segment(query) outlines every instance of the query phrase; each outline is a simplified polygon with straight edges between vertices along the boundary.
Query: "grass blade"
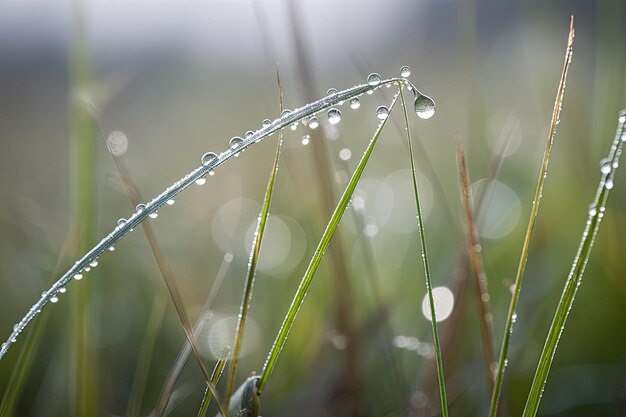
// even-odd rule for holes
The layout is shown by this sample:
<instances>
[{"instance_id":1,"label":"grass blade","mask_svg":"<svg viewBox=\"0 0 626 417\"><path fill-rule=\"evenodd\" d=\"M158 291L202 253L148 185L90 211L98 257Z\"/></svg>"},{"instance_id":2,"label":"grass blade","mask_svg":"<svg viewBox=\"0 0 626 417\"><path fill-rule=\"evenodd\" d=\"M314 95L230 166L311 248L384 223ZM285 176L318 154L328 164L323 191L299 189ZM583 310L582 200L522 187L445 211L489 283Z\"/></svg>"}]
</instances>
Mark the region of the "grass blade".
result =
<instances>
[{"instance_id":1,"label":"grass blade","mask_svg":"<svg viewBox=\"0 0 626 417\"><path fill-rule=\"evenodd\" d=\"M428 260L425 237L423 217L420 203L413 152L411 137L404 95L401 87L400 92L400 96L402 104L405 121L411 166L413 187L416 206L417 217L420 243L422 251L422 258L424 266L427 294L429 298L431 319L437 367L438 379L442 412L443 417L447 417L448 415L446 390L442 356L437 324L434 299L432 293L432 286L429 261Z\"/></svg>"},{"instance_id":2,"label":"grass blade","mask_svg":"<svg viewBox=\"0 0 626 417\"><path fill-rule=\"evenodd\" d=\"M307 293L309 287L333 235L348 205L360 178L383 128L388 118L380 123L372 139L368 145L361 160L357 166L337 205L325 230L303 277L267 358L258 385L258 391L262 392L273 369L284 345L288 337L288 334ZM390 111L394 107L397 100L397 95L393 100L390 106Z\"/></svg>"},{"instance_id":3,"label":"grass blade","mask_svg":"<svg viewBox=\"0 0 626 417\"><path fill-rule=\"evenodd\" d=\"M213 371L211 377L211 383L216 386L225 368L228 359L229 353L228 349L225 349L218 361L216 363ZM204 417L208 409L212 397L211 392L208 388L205 391L197 417Z\"/></svg>"},{"instance_id":4,"label":"grass blade","mask_svg":"<svg viewBox=\"0 0 626 417\"><path fill-rule=\"evenodd\" d=\"M191 346L186 339L168 373L159 398L154 414L155 417L162 417L166 410L174 389L175 384L191 352ZM216 276L209 295L202 310L200 317L195 324L193 328L193 335L197 338L206 323L210 317L210 312L222 286L232 261L232 254L226 253Z\"/></svg>"},{"instance_id":5,"label":"grass blade","mask_svg":"<svg viewBox=\"0 0 626 417\"><path fill-rule=\"evenodd\" d=\"M535 374L523 413L523 417L532 417L536 415L550 369L560 337L564 329L567 318L573 304L577 290L579 286L601 221L604 215L605 207L609 192L613 187L613 180L615 172L618 167L623 145L626 140L626 108L619 113L616 134L607 158L603 160L601 167L602 174L593 204L589 210L588 219L580 243L579 248L566 281L557 309L553 318Z\"/></svg>"},{"instance_id":6,"label":"grass blade","mask_svg":"<svg viewBox=\"0 0 626 417\"><path fill-rule=\"evenodd\" d=\"M277 175L283 140L282 131L279 136L272 168L270 173L261 211L259 215L257 225L251 250L244 292L242 298L235 335L231 362L225 395L225 409L229 408L230 397L234 387L239 356L243 342L243 337L247 318L252 298L253 289L261 246L269 213L276 175ZM283 100L282 87L277 65L276 73L279 93L280 111L282 114L283 106Z\"/></svg>"},{"instance_id":7,"label":"grass blade","mask_svg":"<svg viewBox=\"0 0 626 417\"><path fill-rule=\"evenodd\" d=\"M456 155L459 180L459 188L464 210L467 236L467 248L468 258L474 272L480 313L479 319L481 330L482 346L486 364L486 369L490 391L493 391L494 379L494 375L492 364L495 364L494 353L493 318L490 306L490 297L488 289L487 276L484 269L481 246L477 227L474 215L472 201L472 195L465 151L462 143L459 141L456 146Z\"/></svg>"},{"instance_id":8,"label":"grass blade","mask_svg":"<svg viewBox=\"0 0 626 417\"><path fill-rule=\"evenodd\" d=\"M520 294L523 276L529 252L529 247L538 211L548 167L549 160L559 118L569 67L573 53L574 29L574 20L572 15L570 22L570 26L564 64L562 71L555 102L546 147L534 197L529 220L514 284L513 294L510 303L502 343L500 354L490 406L490 417L495 417L501 391L503 377L507 360L510 339L516 317L516 309Z\"/></svg>"}]
</instances>

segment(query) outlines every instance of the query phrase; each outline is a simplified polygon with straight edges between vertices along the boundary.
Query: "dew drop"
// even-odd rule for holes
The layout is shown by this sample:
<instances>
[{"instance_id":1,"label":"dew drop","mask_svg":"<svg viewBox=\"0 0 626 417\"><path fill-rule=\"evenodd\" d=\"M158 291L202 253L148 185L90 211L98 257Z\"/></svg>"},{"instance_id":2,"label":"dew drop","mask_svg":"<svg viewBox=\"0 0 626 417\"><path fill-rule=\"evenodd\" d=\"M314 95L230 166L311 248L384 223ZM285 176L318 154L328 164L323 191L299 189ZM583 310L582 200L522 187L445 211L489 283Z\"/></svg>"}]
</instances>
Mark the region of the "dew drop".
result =
<instances>
[{"instance_id":1,"label":"dew drop","mask_svg":"<svg viewBox=\"0 0 626 417\"><path fill-rule=\"evenodd\" d=\"M243 139L240 137L236 136L232 138L231 138L229 142L229 146L231 149L235 149L239 147L243 143Z\"/></svg>"},{"instance_id":2,"label":"dew drop","mask_svg":"<svg viewBox=\"0 0 626 417\"><path fill-rule=\"evenodd\" d=\"M200 178L199 178L194 182L198 185L204 185L206 182L206 178L202 177ZM149 216L152 217L152 214Z\"/></svg>"},{"instance_id":3,"label":"dew drop","mask_svg":"<svg viewBox=\"0 0 626 417\"><path fill-rule=\"evenodd\" d=\"M313 117L309 120L308 125L308 127L312 129L316 129L319 125L319 121L318 121L317 117Z\"/></svg>"},{"instance_id":4,"label":"dew drop","mask_svg":"<svg viewBox=\"0 0 626 417\"><path fill-rule=\"evenodd\" d=\"M338 90L334 88L331 88L327 90L327 95L331 95L339 93L338 92Z\"/></svg>"},{"instance_id":5,"label":"dew drop","mask_svg":"<svg viewBox=\"0 0 626 417\"><path fill-rule=\"evenodd\" d=\"M372 86L375 86L381 83L381 79L380 75L376 73L373 73L369 75L367 79L367 83Z\"/></svg>"},{"instance_id":6,"label":"dew drop","mask_svg":"<svg viewBox=\"0 0 626 417\"><path fill-rule=\"evenodd\" d=\"M607 178L604 185L607 190L611 190L614 186L614 182L612 178Z\"/></svg>"},{"instance_id":7,"label":"dew drop","mask_svg":"<svg viewBox=\"0 0 626 417\"><path fill-rule=\"evenodd\" d=\"M98 266L98 262L97 260L93 260L93 261L89 263L90 266L96 268L94 267Z\"/></svg>"},{"instance_id":8,"label":"dew drop","mask_svg":"<svg viewBox=\"0 0 626 417\"><path fill-rule=\"evenodd\" d=\"M86 272L90 272L91 270L91 268L89 267L85 267L84 270Z\"/></svg>"},{"instance_id":9,"label":"dew drop","mask_svg":"<svg viewBox=\"0 0 626 417\"><path fill-rule=\"evenodd\" d=\"M308 145L310 141L310 135L304 135L301 140L302 145Z\"/></svg>"},{"instance_id":10,"label":"dew drop","mask_svg":"<svg viewBox=\"0 0 626 417\"><path fill-rule=\"evenodd\" d=\"M121 218L117 221L117 225L120 227L124 226L126 224L127 220L123 218Z\"/></svg>"},{"instance_id":11,"label":"dew drop","mask_svg":"<svg viewBox=\"0 0 626 417\"><path fill-rule=\"evenodd\" d=\"M211 170L207 173L211 176L215 175L215 172L212 170Z\"/></svg>"},{"instance_id":12,"label":"dew drop","mask_svg":"<svg viewBox=\"0 0 626 417\"><path fill-rule=\"evenodd\" d=\"M600 161L600 169L601 173L606 174L610 173L612 168L611 167L611 161L607 158L605 158Z\"/></svg>"},{"instance_id":13,"label":"dew drop","mask_svg":"<svg viewBox=\"0 0 626 417\"><path fill-rule=\"evenodd\" d=\"M281 117L287 115L291 113L291 110L289 109L284 109L281 113Z\"/></svg>"},{"instance_id":14,"label":"dew drop","mask_svg":"<svg viewBox=\"0 0 626 417\"><path fill-rule=\"evenodd\" d=\"M57 303L59 299L58 298L57 296L54 296L50 298L50 302L55 303Z\"/></svg>"},{"instance_id":15,"label":"dew drop","mask_svg":"<svg viewBox=\"0 0 626 417\"><path fill-rule=\"evenodd\" d=\"M269 127L271 125L271 121L268 119L264 119L262 122L262 126L265 127Z\"/></svg>"},{"instance_id":16,"label":"dew drop","mask_svg":"<svg viewBox=\"0 0 626 417\"><path fill-rule=\"evenodd\" d=\"M251 137L254 133L253 131L247 131L245 134L245 138L247 139Z\"/></svg>"},{"instance_id":17,"label":"dew drop","mask_svg":"<svg viewBox=\"0 0 626 417\"><path fill-rule=\"evenodd\" d=\"M409 66L402 66L400 70L400 75L405 78L410 76L411 72L411 70Z\"/></svg>"},{"instance_id":18,"label":"dew drop","mask_svg":"<svg viewBox=\"0 0 626 417\"><path fill-rule=\"evenodd\" d=\"M590 216L595 216L597 213L597 209L595 204L591 204L588 212Z\"/></svg>"},{"instance_id":19,"label":"dew drop","mask_svg":"<svg viewBox=\"0 0 626 417\"><path fill-rule=\"evenodd\" d=\"M329 110L327 114L329 123L334 124L332 125L338 124L341 120L341 113L338 109L334 108L333 108Z\"/></svg>"},{"instance_id":20,"label":"dew drop","mask_svg":"<svg viewBox=\"0 0 626 417\"><path fill-rule=\"evenodd\" d=\"M67 289L65 287L61 287L59 290L60 293L66 293Z\"/></svg>"},{"instance_id":21,"label":"dew drop","mask_svg":"<svg viewBox=\"0 0 626 417\"><path fill-rule=\"evenodd\" d=\"M434 101L430 97L419 94L415 99L414 104L414 108L417 116L423 119L428 119L432 117L435 113L435 109L436 109Z\"/></svg>"},{"instance_id":22,"label":"dew drop","mask_svg":"<svg viewBox=\"0 0 626 417\"><path fill-rule=\"evenodd\" d=\"M387 107L385 106L379 106L376 111L376 117L379 119L383 120L387 118L389 114L389 111Z\"/></svg>"},{"instance_id":23,"label":"dew drop","mask_svg":"<svg viewBox=\"0 0 626 417\"><path fill-rule=\"evenodd\" d=\"M136 212L140 213L141 212L144 210L145 210L146 206L145 204L141 203L136 206ZM119 220L118 223L119 225Z\"/></svg>"},{"instance_id":24,"label":"dew drop","mask_svg":"<svg viewBox=\"0 0 626 417\"><path fill-rule=\"evenodd\" d=\"M626 116L620 116L618 120L619 123L625 123L626 121Z\"/></svg>"},{"instance_id":25,"label":"dew drop","mask_svg":"<svg viewBox=\"0 0 626 417\"><path fill-rule=\"evenodd\" d=\"M355 97L350 100L350 107L353 109L358 109L360 106L360 102L358 98L356 97Z\"/></svg>"},{"instance_id":26,"label":"dew drop","mask_svg":"<svg viewBox=\"0 0 626 417\"><path fill-rule=\"evenodd\" d=\"M158 212L152 212L154 213L150 213L149 216L150 218L155 219L158 217ZM203 179L206 181L204 178Z\"/></svg>"},{"instance_id":27,"label":"dew drop","mask_svg":"<svg viewBox=\"0 0 626 417\"><path fill-rule=\"evenodd\" d=\"M166 201L166 204L170 206L174 205L175 204L175 200L174 199L170 199Z\"/></svg>"},{"instance_id":28,"label":"dew drop","mask_svg":"<svg viewBox=\"0 0 626 417\"><path fill-rule=\"evenodd\" d=\"M292 131L295 131L296 130L298 126L298 122L297 121L293 123L292 123L290 127Z\"/></svg>"},{"instance_id":29,"label":"dew drop","mask_svg":"<svg viewBox=\"0 0 626 417\"><path fill-rule=\"evenodd\" d=\"M218 155L216 153L212 152L207 152L201 156L201 162L203 166L207 166L217 159Z\"/></svg>"},{"instance_id":30,"label":"dew drop","mask_svg":"<svg viewBox=\"0 0 626 417\"><path fill-rule=\"evenodd\" d=\"M81 280L83 277L83 275L79 273L77 274L75 274L74 277L75 280Z\"/></svg>"}]
</instances>

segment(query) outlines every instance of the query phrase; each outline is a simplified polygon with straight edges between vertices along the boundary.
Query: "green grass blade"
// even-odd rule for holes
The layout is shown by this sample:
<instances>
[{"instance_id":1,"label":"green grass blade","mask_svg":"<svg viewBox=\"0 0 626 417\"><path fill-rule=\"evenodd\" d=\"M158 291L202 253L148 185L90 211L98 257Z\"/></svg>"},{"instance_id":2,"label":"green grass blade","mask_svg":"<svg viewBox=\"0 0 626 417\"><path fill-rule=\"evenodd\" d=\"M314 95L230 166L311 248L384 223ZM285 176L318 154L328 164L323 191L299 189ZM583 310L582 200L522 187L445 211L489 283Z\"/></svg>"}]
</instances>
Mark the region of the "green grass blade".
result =
<instances>
[{"instance_id":1,"label":"green grass blade","mask_svg":"<svg viewBox=\"0 0 626 417\"><path fill-rule=\"evenodd\" d=\"M593 204L590 209L587 222L580 243L579 248L566 281L557 309L553 318L535 374L523 414L523 417L532 417L536 415L550 369L560 337L564 329L567 318L573 304L577 290L580 284L601 220L604 215L605 207L609 192L613 187L613 180L615 172L618 167L623 145L626 140L626 108L619 113L618 124L615 138L610 149L609 154L602 164L602 175Z\"/></svg>"},{"instance_id":2,"label":"green grass blade","mask_svg":"<svg viewBox=\"0 0 626 417\"><path fill-rule=\"evenodd\" d=\"M216 386L225 368L228 358L229 354L228 349L225 349L218 361L216 363L213 371L211 377L211 383ZM205 391L197 417L204 417L208 409L212 397L211 392L208 388Z\"/></svg>"},{"instance_id":3,"label":"green grass blade","mask_svg":"<svg viewBox=\"0 0 626 417\"><path fill-rule=\"evenodd\" d=\"M520 294L524 272L529 252L529 247L541 199L553 142L555 137L557 124L558 124L568 71L573 52L574 28L572 15L564 64L557 92L548 138L531 210L530 216L517 270L512 298L510 302L495 379L495 383L490 404L490 417L495 417L497 409L502 386L503 377L506 365L510 341L516 316L516 309Z\"/></svg>"},{"instance_id":4,"label":"green grass blade","mask_svg":"<svg viewBox=\"0 0 626 417\"><path fill-rule=\"evenodd\" d=\"M435 305L432 293L432 286L430 268L427 253L423 218L419 196L411 137L408 118L404 96L401 87L400 92L400 96L402 104L406 127L410 161L411 163L412 178L416 208L420 243L422 251L422 258L424 266L426 286L430 304L431 322L432 326L439 387L442 412L443 417L447 417L448 415L446 390L442 356L435 310Z\"/></svg>"},{"instance_id":5,"label":"green grass blade","mask_svg":"<svg viewBox=\"0 0 626 417\"><path fill-rule=\"evenodd\" d=\"M278 170L283 140L281 132L278 140L273 165L270 174L261 211L259 215L256 229L250 255L246 280L239 313L231 362L225 395L225 406L228 410L231 395L234 387L239 356L243 342L243 337L247 318L252 298L253 289L258 263L261 246L269 213L270 206L273 193L275 180ZM281 112L282 110L282 90L280 86L280 78L278 78L281 101Z\"/></svg>"},{"instance_id":6,"label":"green grass blade","mask_svg":"<svg viewBox=\"0 0 626 417\"><path fill-rule=\"evenodd\" d=\"M258 390L262 392L273 369L284 345L288 337L288 334L307 293L309 287L328 246L347 207L377 141L388 118L380 123L372 139L368 145L363 155L342 195L320 240L313 256L302 279L264 365L261 377L258 383ZM394 107L397 100L397 95L393 100L390 106L390 111Z\"/></svg>"}]
</instances>

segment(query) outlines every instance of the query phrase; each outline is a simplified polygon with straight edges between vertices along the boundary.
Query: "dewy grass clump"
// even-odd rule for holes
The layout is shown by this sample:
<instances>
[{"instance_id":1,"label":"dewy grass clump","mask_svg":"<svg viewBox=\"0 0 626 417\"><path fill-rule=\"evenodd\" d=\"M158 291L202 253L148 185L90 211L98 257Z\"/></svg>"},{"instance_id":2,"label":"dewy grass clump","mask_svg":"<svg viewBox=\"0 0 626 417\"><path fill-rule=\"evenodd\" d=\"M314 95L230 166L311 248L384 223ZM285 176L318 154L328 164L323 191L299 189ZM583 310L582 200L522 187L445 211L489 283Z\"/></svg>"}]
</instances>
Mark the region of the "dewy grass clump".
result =
<instances>
[{"instance_id":1,"label":"dewy grass clump","mask_svg":"<svg viewBox=\"0 0 626 417\"><path fill-rule=\"evenodd\" d=\"M140 204L132 215L127 219L120 219L115 229L90 250L53 284L49 290L43 292L40 298L14 327L10 335L0 348L0 359L4 356L12 344L16 342L19 335L48 302L57 302L60 294L64 293L69 282L73 279L80 280L85 274L98 265L98 258L102 253L115 247L116 243L140 224L148 217L155 218L160 207L172 201L181 192L194 183L204 183L206 175L211 173L224 162L246 150L250 146L295 123L300 123L312 116L308 121L310 127L314 128L319 124L315 115L339 103L350 100L388 84L395 84L401 87L407 86L415 95L415 111L420 118L427 118L433 116L435 107L434 102L430 97L423 95L407 78L395 78L373 81L375 77L369 76L367 84L361 84L345 90L334 92L319 100L292 111L284 110L279 118L272 121L264 121L262 127L245 138L235 137L230 140L228 149L219 154L211 152L205 153L201 159L201 165L173 184L147 204ZM330 123L338 122L341 117L339 110L331 108L327 115Z\"/></svg>"}]
</instances>

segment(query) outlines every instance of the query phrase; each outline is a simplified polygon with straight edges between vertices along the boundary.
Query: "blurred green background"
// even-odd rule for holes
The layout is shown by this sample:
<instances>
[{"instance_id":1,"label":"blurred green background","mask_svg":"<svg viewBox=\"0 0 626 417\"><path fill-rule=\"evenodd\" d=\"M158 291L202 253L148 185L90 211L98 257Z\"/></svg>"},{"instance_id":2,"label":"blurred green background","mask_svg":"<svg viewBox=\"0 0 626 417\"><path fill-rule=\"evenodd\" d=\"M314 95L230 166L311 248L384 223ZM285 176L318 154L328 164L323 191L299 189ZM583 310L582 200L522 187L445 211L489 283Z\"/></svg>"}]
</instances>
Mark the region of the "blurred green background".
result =
<instances>
[{"instance_id":1,"label":"blurred green background","mask_svg":"<svg viewBox=\"0 0 626 417\"><path fill-rule=\"evenodd\" d=\"M414 84L437 101L437 114L430 120L409 119L419 142L416 154L434 284L451 288L455 294L452 316L440 323L451 412L455 416L487 415L489 396L481 347L474 283L464 259L464 229L454 158L455 137L465 142L474 190L496 173L479 222L498 349L563 61L570 15L574 14L577 39L550 169L532 244L503 388L502 415L520 415L547 330L578 243L600 175L598 161L606 155L614 133L617 113L626 103L626 4L622 1L335 1L87 1L38 0L0 3L0 336L2 340L47 286L83 254L85 245L106 234L133 209L124 193L111 153L122 159L146 200L197 166L204 151L224 151L230 137L260 128L261 120L279 115L275 69L279 62L286 107L292 109L323 96L329 87L344 88L364 82L370 71L396 77L402 65L410 65ZM401 112L396 112L384 132L345 217L318 274L261 401L261 416L303 415L427 416L439 413L430 324L421 312L425 290ZM98 267L34 321L46 320L18 391L4 397L5 412L15 416L150 415L185 336L170 301L159 315L166 289L144 235L138 229L101 258ZM334 127L324 121L305 147L300 140L310 129L285 130L285 143L239 371L241 381L253 371L259 372L304 270L343 187L376 127L375 108L389 103L394 91L384 89L362 97L359 110L342 106L343 121ZM232 337L253 233L274 154L274 136L221 167L204 185L191 187L152 221L158 241L174 272L190 319L197 320L220 267L229 266L223 287L198 340L210 366ZM545 416L626 416L626 267L622 257L626 247L626 177L619 171L602 225L548 381L539 414ZM178 382L170 416L196 415L204 388L197 364L191 358ZM7 392L21 352L29 345L24 334L0 363L0 393ZM142 343L149 339L153 353L145 371L138 370ZM138 373L147 379L142 395L131 389Z\"/></svg>"}]
</instances>

